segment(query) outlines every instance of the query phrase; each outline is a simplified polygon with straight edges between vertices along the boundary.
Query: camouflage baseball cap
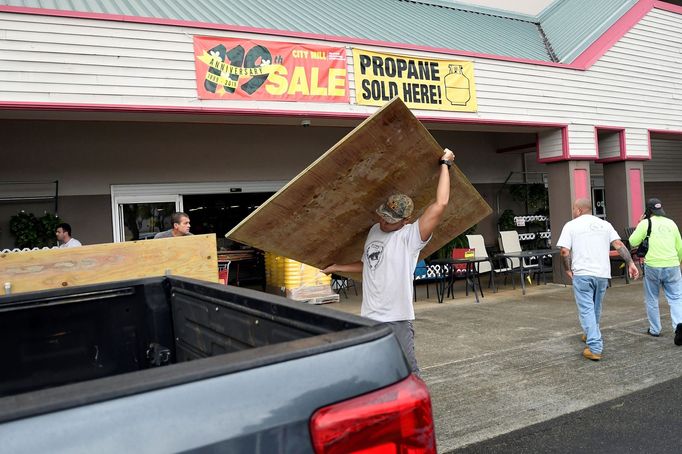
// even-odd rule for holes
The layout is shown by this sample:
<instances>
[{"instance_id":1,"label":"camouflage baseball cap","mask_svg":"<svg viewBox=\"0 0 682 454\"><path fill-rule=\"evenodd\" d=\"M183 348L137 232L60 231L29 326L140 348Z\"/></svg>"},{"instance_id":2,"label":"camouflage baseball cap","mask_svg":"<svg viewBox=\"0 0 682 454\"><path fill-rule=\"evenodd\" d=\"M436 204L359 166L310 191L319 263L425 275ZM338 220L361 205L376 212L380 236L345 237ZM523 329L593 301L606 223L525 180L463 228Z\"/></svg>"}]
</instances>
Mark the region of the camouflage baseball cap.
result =
<instances>
[{"instance_id":1,"label":"camouflage baseball cap","mask_svg":"<svg viewBox=\"0 0 682 454\"><path fill-rule=\"evenodd\" d=\"M385 221L391 224L397 223L406 218L410 217L414 208L413 200L408 196L404 194L394 194L389 197L386 202L379 207L376 211Z\"/></svg>"}]
</instances>

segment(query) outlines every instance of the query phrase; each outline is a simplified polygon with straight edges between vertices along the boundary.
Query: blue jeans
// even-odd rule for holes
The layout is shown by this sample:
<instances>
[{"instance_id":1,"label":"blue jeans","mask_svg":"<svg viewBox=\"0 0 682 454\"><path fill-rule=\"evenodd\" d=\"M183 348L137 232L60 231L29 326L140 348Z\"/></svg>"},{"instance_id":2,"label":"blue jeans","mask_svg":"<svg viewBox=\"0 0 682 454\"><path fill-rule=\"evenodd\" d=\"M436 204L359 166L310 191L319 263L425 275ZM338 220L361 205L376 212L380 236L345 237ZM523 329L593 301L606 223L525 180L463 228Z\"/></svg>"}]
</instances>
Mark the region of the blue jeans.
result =
<instances>
[{"instance_id":1,"label":"blue jeans","mask_svg":"<svg viewBox=\"0 0 682 454\"><path fill-rule=\"evenodd\" d=\"M586 336L586 342L592 353L599 354L603 351L603 342L599 326L603 298L608 285L608 279L590 276L581 276L573 275L573 290L576 303L578 310L579 321Z\"/></svg>"},{"instance_id":2,"label":"blue jeans","mask_svg":"<svg viewBox=\"0 0 682 454\"><path fill-rule=\"evenodd\" d=\"M659 309L659 290L662 287L668 303L669 304L673 330L674 331L678 323L682 323L682 277L679 266L657 268L644 265L644 296L646 311L650 326L649 329L652 334L660 334L661 328Z\"/></svg>"}]
</instances>

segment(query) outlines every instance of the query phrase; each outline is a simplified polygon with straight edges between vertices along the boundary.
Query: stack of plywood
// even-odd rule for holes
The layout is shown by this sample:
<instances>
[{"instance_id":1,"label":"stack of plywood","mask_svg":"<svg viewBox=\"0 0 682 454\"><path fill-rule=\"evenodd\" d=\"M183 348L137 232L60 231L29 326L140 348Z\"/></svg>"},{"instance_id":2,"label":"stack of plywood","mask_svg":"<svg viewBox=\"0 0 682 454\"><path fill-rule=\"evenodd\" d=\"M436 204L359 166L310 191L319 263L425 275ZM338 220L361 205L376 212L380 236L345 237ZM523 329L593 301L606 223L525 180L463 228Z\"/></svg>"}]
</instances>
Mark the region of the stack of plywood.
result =
<instances>
[{"instance_id":1,"label":"stack of plywood","mask_svg":"<svg viewBox=\"0 0 682 454\"><path fill-rule=\"evenodd\" d=\"M305 263L318 268L324 268L333 263L348 263L360 260L368 230L378 220L375 210L392 193L404 193L412 197L415 204L413 219L418 218L426 207L434 201L440 168L438 162L443 153L443 148L399 98L395 98L342 139L226 235L231 239ZM455 164L451 170L450 202L440 224L422 253L422 257L430 255L458 235L490 214L492 210ZM445 144L457 154L473 153L477 150L459 149L457 143Z\"/></svg>"},{"instance_id":2,"label":"stack of plywood","mask_svg":"<svg viewBox=\"0 0 682 454\"><path fill-rule=\"evenodd\" d=\"M218 282L218 273L215 234L209 234L141 241L90 245L81 247L30 251L17 253L0 253L0 283L6 284L8 289L17 293L132 279L161 276L168 274L199 279L212 282Z\"/></svg>"}]
</instances>

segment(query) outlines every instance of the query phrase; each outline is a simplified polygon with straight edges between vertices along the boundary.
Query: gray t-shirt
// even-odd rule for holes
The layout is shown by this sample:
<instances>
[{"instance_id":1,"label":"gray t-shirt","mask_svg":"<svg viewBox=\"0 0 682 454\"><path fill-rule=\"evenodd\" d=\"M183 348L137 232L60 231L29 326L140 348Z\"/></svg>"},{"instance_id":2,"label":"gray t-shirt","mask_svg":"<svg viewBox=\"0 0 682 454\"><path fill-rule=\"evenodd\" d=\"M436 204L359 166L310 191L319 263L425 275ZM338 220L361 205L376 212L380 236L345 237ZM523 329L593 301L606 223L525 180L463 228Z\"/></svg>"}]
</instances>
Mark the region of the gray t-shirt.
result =
<instances>
[{"instance_id":1,"label":"gray t-shirt","mask_svg":"<svg viewBox=\"0 0 682 454\"><path fill-rule=\"evenodd\" d=\"M172 229L157 233L154 237L154 239L165 238L170 238L174 237L173 235L173 231ZM192 233L188 233L187 236L189 236L193 235Z\"/></svg>"},{"instance_id":2,"label":"gray t-shirt","mask_svg":"<svg viewBox=\"0 0 682 454\"><path fill-rule=\"evenodd\" d=\"M413 297L413 275L420 251L425 247L428 242L422 241L419 230L419 219L415 223L406 225L399 230L392 232L383 232L377 223L371 228L365 243L362 260L363 264L363 297L361 311L361 315L378 321L386 322L414 320Z\"/></svg>"}]
</instances>

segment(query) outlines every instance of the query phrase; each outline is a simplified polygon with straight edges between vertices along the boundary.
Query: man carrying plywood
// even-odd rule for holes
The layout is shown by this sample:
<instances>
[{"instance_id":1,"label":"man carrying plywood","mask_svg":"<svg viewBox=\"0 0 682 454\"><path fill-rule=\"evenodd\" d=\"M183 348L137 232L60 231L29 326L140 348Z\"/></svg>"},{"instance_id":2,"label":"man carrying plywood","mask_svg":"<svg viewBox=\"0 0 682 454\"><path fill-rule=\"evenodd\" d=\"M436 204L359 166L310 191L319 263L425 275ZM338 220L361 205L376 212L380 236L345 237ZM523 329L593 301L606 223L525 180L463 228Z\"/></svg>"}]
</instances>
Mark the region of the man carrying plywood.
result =
<instances>
[{"instance_id":1,"label":"man carrying plywood","mask_svg":"<svg viewBox=\"0 0 682 454\"><path fill-rule=\"evenodd\" d=\"M420 217L414 222L410 224L410 217L414 209L414 205L410 197L404 194L393 194L376 211L380 221L372 226L365 242L362 259L356 262L344 264L333 264L324 269L324 273L363 273L363 294L361 315L378 321L390 323L409 361L413 372L419 374L414 348L414 316L412 279L420 252L428 243L441 220L448 204L450 191L450 178L449 171L454 159L454 153L446 148L444 154L439 162L439 175L436 193L436 201L428 206Z\"/></svg>"}]
</instances>

